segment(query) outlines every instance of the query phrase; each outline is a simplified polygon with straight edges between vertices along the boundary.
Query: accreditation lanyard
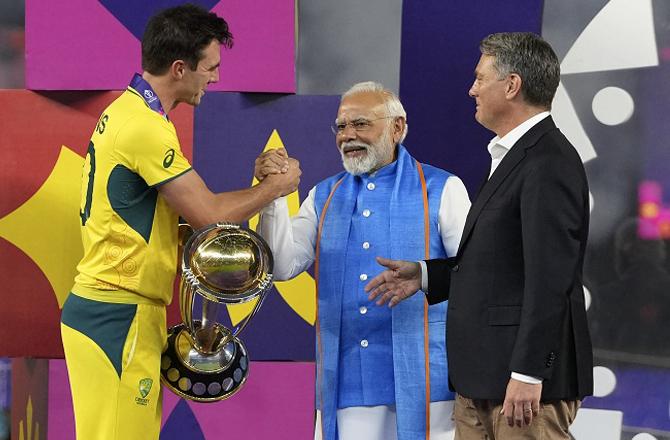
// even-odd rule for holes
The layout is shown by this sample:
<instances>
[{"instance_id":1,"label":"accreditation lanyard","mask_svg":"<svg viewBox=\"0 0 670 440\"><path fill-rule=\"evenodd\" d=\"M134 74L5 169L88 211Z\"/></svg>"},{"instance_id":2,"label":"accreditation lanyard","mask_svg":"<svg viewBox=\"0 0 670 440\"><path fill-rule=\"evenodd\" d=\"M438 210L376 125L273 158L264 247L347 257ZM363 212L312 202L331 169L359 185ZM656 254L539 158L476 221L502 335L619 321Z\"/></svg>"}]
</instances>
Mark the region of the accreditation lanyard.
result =
<instances>
[{"instance_id":1,"label":"accreditation lanyard","mask_svg":"<svg viewBox=\"0 0 670 440\"><path fill-rule=\"evenodd\" d=\"M148 82L142 78L141 74L135 73L129 85L129 88L140 96L150 108L169 120L167 114L164 110L158 97Z\"/></svg>"}]
</instances>

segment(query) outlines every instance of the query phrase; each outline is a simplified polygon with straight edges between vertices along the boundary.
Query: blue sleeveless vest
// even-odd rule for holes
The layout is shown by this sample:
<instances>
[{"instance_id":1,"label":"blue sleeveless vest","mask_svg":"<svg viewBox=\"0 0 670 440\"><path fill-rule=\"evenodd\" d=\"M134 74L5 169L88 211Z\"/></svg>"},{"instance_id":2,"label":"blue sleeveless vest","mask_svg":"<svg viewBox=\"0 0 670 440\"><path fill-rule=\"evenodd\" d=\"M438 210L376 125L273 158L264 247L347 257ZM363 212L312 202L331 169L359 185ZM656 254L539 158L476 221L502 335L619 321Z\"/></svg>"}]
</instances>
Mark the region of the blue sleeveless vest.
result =
<instances>
[{"instance_id":1,"label":"blue sleeveless vest","mask_svg":"<svg viewBox=\"0 0 670 440\"><path fill-rule=\"evenodd\" d=\"M324 440L337 440L336 412L341 375L348 374L347 369L338 368L341 347L343 299L352 292L343 290L357 285L362 296L365 282L353 284L351 279L359 267L374 267L371 277L380 272L382 267L371 263L377 255L374 249L385 248L389 253L384 257L418 261L426 258L426 237L424 225L424 195L417 161L400 144L396 163L388 166L396 168L391 185L376 185L374 176L356 176L343 172L324 180L315 187L315 209L320 224L317 251L317 371L316 404L321 411ZM453 400L453 394L448 389L445 335L446 302L431 306L425 315L425 296L420 292L391 309L391 321L394 399L397 412L397 430L399 440L425 439L427 427L426 357L424 331L428 329L429 351L430 401ZM365 191L377 191L389 202L384 213L388 218L387 228L378 228L366 232L367 243L352 243L352 219L357 209L357 201ZM422 165L428 202L429 242L429 258L446 257L438 228L438 213L442 192L450 173L428 165ZM358 246L363 248L352 257L347 251ZM374 371L358 372L375 376ZM389 364L384 364L377 368L389 369ZM328 202L325 217L321 217ZM382 174L385 168L376 174Z\"/></svg>"}]
</instances>

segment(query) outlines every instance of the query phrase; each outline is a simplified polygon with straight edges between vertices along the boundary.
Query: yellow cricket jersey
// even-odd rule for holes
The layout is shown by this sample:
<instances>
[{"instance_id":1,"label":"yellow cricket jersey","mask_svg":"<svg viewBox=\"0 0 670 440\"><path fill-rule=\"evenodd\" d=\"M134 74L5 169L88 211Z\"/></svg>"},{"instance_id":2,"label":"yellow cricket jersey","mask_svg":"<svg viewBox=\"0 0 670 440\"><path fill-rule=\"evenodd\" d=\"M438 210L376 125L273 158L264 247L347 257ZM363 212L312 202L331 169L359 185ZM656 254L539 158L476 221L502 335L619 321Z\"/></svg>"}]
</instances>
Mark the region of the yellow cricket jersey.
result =
<instances>
[{"instance_id":1,"label":"yellow cricket jersey","mask_svg":"<svg viewBox=\"0 0 670 440\"><path fill-rule=\"evenodd\" d=\"M169 304L172 297L174 277L176 273L178 217L158 191L158 187L190 170L191 166L181 151L174 125L155 108L162 109L149 85L137 75L134 80L143 82L146 88L137 90L130 87L103 112L91 138L82 175L80 218L84 253L72 291L81 297L105 302Z\"/></svg>"}]
</instances>

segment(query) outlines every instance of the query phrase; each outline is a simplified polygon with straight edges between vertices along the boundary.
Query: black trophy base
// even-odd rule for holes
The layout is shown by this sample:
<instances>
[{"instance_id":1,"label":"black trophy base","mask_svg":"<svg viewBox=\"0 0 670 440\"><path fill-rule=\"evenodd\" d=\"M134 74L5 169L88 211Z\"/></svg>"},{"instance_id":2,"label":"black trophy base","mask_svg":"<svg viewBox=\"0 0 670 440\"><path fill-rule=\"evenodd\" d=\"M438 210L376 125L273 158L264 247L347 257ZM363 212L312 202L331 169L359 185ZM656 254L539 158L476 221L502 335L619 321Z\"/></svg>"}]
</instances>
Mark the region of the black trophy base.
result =
<instances>
[{"instance_id":1,"label":"black trophy base","mask_svg":"<svg viewBox=\"0 0 670 440\"><path fill-rule=\"evenodd\" d=\"M216 353L204 354L196 349L184 323L168 329L167 347L162 355L161 362L161 381L176 394L186 399L201 402L213 402L228 398L235 394L242 386L248 377L249 361L246 349L242 341L235 337Z\"/></svg>"}]
</instances>

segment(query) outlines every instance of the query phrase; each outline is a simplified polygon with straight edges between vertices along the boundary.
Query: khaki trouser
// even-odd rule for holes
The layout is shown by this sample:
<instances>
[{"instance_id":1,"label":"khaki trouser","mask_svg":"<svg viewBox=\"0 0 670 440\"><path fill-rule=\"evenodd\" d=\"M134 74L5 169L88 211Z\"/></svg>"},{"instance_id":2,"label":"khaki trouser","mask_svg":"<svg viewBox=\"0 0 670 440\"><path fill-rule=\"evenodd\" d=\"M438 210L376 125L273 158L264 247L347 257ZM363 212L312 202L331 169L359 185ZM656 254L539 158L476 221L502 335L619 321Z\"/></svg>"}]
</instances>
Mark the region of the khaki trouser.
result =
<instances>
[{"instance_id":1,"label":"khaki trouser","mask_svg":"<svg viewBox=\"0 0 670 440\"><path fill-rule=\"evenodd\" d=\"M506 417L500 413L502 409L502 402L498 401L469 399L457 394L455 404L454 415L456 427L455 440L519 440L523 439L542 440L556 440L570 439L568 428L575 418L580 404L579 400L569 401L561 401L541 402L538 416L534 417L530 426L508 426Z\"/></svg>"}]
</instances>

